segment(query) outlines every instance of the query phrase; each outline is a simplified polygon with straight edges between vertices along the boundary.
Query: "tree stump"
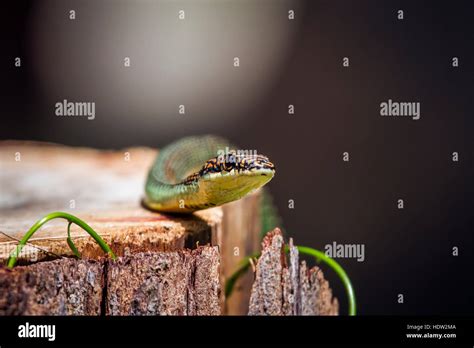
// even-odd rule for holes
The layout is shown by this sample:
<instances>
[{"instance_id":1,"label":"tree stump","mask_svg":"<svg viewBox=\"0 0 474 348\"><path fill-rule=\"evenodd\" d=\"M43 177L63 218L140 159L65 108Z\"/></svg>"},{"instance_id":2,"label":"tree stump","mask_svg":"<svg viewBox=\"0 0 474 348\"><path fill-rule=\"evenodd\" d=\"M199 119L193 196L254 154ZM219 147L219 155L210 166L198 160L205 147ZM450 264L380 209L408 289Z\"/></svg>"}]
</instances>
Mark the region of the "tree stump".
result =
<instances>
[{"instance_id":1,"label":"tree stump","mask_svg":"<svg viewBox=\"0 0 474 348\"><path fill-rule=\"evenodd\" d=\"M155 150L144 148L133 148L120 151L102 151L40 143L18 142L0 142L0 262L4 263L21 238L34 223L46 214L55 211L65 211L77 216L89 224L110 246L119 258L114 261L104 258L104 253L91 237L77 226L73 225L71 231L72 240L81 254L81 260L76 260L66 241L67 221L53 220L37 231L20 255L19 261L22 265L10 270L0 265L0 315L173 315L264 314L278 315L337 314L338 305L319 268L307 269L305 263L299 264L297 250L290 244L289 268L282 252L283 238L277 229L264 238L262 257L258 260L254 283L251 272L239 280L232 296L225 306L222 292L224 282L236 269L242 258L258 250L260 230L260 192L253 194L232 203L186 215L161 214L144 209L141 205L144 185L148 170L157 154Z\"/></svg>"},{"instance_id":2,"label":"tree stump","mask_svg":"<svg viewBox=\"0 0 474 348\"><path fill-rule=\"evenodd\" d=\"M198 277L200 283L186 284L195 302L171 306L165 297L173 294L162 289L161 296L162 305L156 307L157 314L217 314L215 299L207 296L218 294L220 307L224 304L220 289L215 288L217 280L221 285L243 257L257 249L260 229L259 218L259 193L221 207L212 208L189 215L162 214L146 210L141 205L146 176L158 152L148 148L132 148L121 151L104 151L33 142L0 141L0 262L4 264L19 240L36 221L46 214L55 211L64 211L77 216L89 224L107 242L117 255L122 257L115 265L110 264L109 275L125 274L136 271L140 263L147 265L143 260L145 254L152 260L167 260L170 274L163 274L163 284L169 284L177 267L185 266L183 271ZM4 286L9 283L8 276L18 282L32 272L36 272L45 282L51 269L56 266L58 273L70 268L69 260L60 259L74 256L66 241L67 222L63 220L53 220L37 231L20 255L19 264L27 265L37 262L33 268L19 268L12 272L3 269L0 274ZM89 261L100 260L104 253L91 237L76 225L71 225L71 236L83 259ZM107 314L121 314L126 313L149 314L155 311L136 304L138 294L129 293L119 297L124 303L107 306ZM247 310L240 303L247 303L251 282L241 281L227 313L241 314ZM11 309L8 313L43 313L43 309L35 308ZM107 295L110 300L115 288L113 282L107 282ZM59 314L64 312L52 305L49 314ZM183 291L186 282L191 281L189 277L177 283ZM141 276L137 275L133 282L144 286ZM81 314L98 314L97 310L84 310ZM219 247L221 255L219 266L217 262L217 249L213 247ZM153 269L144 269L142 276L152 273ZM203 267L205 263L209 267L207 277ZM208 249L198 249L205 244L212 246ZM29 297L48 296L46 292ZM100 279L102 270L97 270L96 276ZM59 259L52 264L43 261ZM120 278L114 278L114 282L120 283ZM25 302L27 308L32 302ZM121 272L116 267L124 267Z\"/></svg>"}]
</instances>

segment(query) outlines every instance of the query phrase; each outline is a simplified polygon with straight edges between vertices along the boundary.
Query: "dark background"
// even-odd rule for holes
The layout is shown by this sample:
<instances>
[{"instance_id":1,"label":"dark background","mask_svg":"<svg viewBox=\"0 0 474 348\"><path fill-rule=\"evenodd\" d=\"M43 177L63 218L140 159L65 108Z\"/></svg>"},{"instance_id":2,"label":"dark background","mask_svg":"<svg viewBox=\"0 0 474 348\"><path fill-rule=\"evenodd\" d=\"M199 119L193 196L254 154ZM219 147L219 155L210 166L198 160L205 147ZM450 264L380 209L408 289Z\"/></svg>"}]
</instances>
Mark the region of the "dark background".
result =
<instances>
[{"instance_id":1,"label":"dark background","mask_svg":"<svg viewBox=\"0 0 474 348\"><path fill-rule=\"evenodd\" d=\"M1 116L0 139L28 139L102 148L121 148L136 145L160 147L184 135L217 132L246 149L255 149L269 156L277 167L277 175L269 185L287 232L298 243L322 249L326 243L365 243L365 261L340 259L355 285L359 314L474 314L474 301L471 279L473 272L473 199L474 53L473 8L470 1L309 1L305 2L255 1L262 19L273 14L271 7L297 8L295 22L286 20L286 10L267 27L254 27L252 36L235 34L223 27L224 42L252 40L265 53L266 43L276 39L270 29L293 30L285 38L284 53L264 88L257 85L258 97L238 98L238 94L253 90L242 81L236 84L238 90L221 88L216 109L208 110L206 96L187 109L187 119L176 116L175 106L135 108L140 97L154 92L144 80L143 92L133 74L155 75L153 66L140 65L140 58L132 58L130 100L121 96L128 83L120 84L122 57L114 69L98 65L91 69L97 52L83 48L113 22L114 12L120 9L122 17L113 26L129 28L136 24L127 22L127 12L114 1L79 2L61 1L40 2L20 1L2 1L1 84ZM97 101L96 120L56 118L53 104L63 99ZM245 18L245 2L236 1L196 1L209 24L220 10L227 14L228 20ZM388 100L421 102L421 119L380 117L379 104ZM271 56L260 63L258 54L247 60L242 52L241 75L258 76L259 70L271 63ZM54 4L55 9L66 16L69 8L79 8L74 30L67 19L55 17L45 4ZM327 275L342 305L342 313L346 311L345 295L338 279L327 269ZM102 11L101 27L91 26L87 17L98 11ZM149 6L150 2L130 2L125 8ZM207 86L191 77L187 80L197 84L197 95ZM287 115L287 104L295 104L296 115ZM405 209L397 210L397 198L404 198ZM16 56L22 57L22 69L13 66ZM342 67L342 57L350 57L350 68ZM451 162L452 151L459 152L460 162ZM350 152L350 163L342 162L343 151ZM397 9L404 9L405 20L397 20ZM89 77L89 85L77 86L83 76ZM453 68L450 61L459 56L459 68ZM288 199L295 199L295 210L288 209ZM459 257L452 257L452 246L459 247ZM398 293L404 294L405 304L397 304ZM68 40L56 41L58 30ZM155 62L165 71L169 62ZM122 33L117 33L117 40L112 46L120 45ZM136 38L137 47L150 44ZM178 6L185 7L191 1L181 1ZM248 22L234 27L248 29ZM228 76L220 74L215 77L225 81ZM238 54L229 49L229 59ZM186 15L193 21L192 8ZM260 50L247 50L249 56ZM73 51L79 44L83 51Z\"/></svg>"}]
</instances>

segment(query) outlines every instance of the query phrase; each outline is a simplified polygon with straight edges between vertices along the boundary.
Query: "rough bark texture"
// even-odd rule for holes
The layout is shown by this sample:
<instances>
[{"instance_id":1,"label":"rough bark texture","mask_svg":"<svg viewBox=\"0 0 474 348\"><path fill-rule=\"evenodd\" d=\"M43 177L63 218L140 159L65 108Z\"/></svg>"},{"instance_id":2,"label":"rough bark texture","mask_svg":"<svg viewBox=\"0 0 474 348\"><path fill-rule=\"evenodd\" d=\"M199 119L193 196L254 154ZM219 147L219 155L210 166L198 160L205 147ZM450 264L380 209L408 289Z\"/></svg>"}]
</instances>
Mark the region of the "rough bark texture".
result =
<instances>
[{"instance_id":1,"label":"rough bark texture","mask_svg":"<svg viewBox=\"0 0 474 348\"><path fill-rule=\"evenodd\" d=\"M107 298L107 315L220 315L219 253L216 247L201 247L195 250L186 250L169 253L144 253L136 254L131 257L123 257L116 261L109 263L108 271Z\"/></svg>"},{"instance_id":2,"label":"rough bark texture","mask_svg":"<svg viewBox=\"0 0 474 348\"><path fill-rule=\"evenodd\" d=\"M0 315L99 315L102 296L103 270L101 262L69 259L63 259L26 266L17 267L12 270L0 267Z\"/></svg>"},{"instance_id":3,"label":"rough bark texture","mask_svg":"<svg viewBox=\"0 0 474 348\"><path fill-rule=\"evenodd\" d=\"M0 315L219 315L221 311L221 290L219 276L219 255L217 247L208 247L173 252L147 252L119 258L115 261L76 260L67 258L51 261L47 261L27 266L20 266L13 269L0 268Z\"/></svg>"},{"instance_id":4,"label":"rough bark texture","mask_svg":"<svg viewBox=\"0 0 474 348\"><path fill-rule=\"evenodd\" d=\"M249 309L249 315L337 315L339 310L338 300L332 296L332 291L322 272L317 266L308 270L305 261L299 263L298 251L290 239L290 247L289 260L285 257L283 236L279 228L267 234L262 243L262 252L256 266L255 278L252 288Z\"/></svg>"}]
</instances>

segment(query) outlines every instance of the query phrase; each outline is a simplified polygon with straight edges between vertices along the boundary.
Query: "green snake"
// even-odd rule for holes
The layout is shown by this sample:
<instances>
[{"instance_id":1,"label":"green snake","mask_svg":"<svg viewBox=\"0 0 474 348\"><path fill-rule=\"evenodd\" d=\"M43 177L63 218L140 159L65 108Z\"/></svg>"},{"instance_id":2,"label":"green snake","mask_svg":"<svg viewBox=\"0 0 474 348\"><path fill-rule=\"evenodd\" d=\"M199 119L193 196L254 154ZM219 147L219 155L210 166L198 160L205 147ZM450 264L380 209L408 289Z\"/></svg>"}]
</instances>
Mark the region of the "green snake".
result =
<instances>
[{"instance_id":1,"label":"green snake","mask_svg":"<svg viewBox=\"0 0 474 348\"><path fill-rule=\"evenodd\" d=\"M142 203L148 208L155 211L178 213L188 213L221 205L241 198L263 186L273 178L275 173L275 167L267 157L248 150L237 150L226 140L220 137L210 135L185 137L163 148L158 155L148 174L145 186L145 197Z\"/></svg>"}]
</instances>

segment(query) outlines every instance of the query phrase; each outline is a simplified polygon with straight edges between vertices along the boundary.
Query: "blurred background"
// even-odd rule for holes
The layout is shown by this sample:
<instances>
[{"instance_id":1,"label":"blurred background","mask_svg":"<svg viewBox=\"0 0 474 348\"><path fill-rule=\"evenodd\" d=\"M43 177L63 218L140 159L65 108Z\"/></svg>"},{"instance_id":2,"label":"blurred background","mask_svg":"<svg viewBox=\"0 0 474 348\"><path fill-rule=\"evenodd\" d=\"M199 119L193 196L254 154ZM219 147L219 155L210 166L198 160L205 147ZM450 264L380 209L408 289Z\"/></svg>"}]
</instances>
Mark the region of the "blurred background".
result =
<instances>
[{"instance_id":1,"label":"blurred background","mask_svg":"<svg viewBox=\"0 0 474 348\"><path fill-rule=\"evenodd\" d=\"M394 1L271 1L266 0L178 1L7 1L2 2L1 82L1 116L0 139L36 140L114 150L135 145L160 147L185 135L213 133L225 136L244 149L254 149L266 155L277 165L277 175L269 186L287 232L297 243L321 249L331 242L365 244L365 260L340 259L355 287L360 314L473 314L474 302L469 275L473 273L474 128L474 27L472 2ZM421 119L380 117L380 103L388 100L421 102ZM54 104L63 100L96 102L96 119L56 117ZM346 313L346 298L341 284L329 269L325 272ZM397 199L404 199L405 209L397 209ZM459 57L459 68L452 67L452 57ZM452 162L452 152L459 152L459 162ZM342 161L343 152L349 152L350 162ZM452 247L459 247L459 256L452 257ZM288 10L294 10L295 20L288 20ZM21 57L21 68L15 67L15 57ZM350 67L343 67L343 58L348 56ZM404 13L404 20L396 19L400 8ZM294 105L295 114L288 115L289 104ZM404 304L398 304L398 294L404 294ZM124 67L124 58L130 58L130 67ZM179 105L185 105L185 114L179 114ZM185 20L178 19L180 10L184 10ZM295 201L294 210L288 207L290 199ZM70 20L70 10L75 10L75 20ZM234 67L234 58L239 57L239 67Z\"/></svg>"}]
</instances>

